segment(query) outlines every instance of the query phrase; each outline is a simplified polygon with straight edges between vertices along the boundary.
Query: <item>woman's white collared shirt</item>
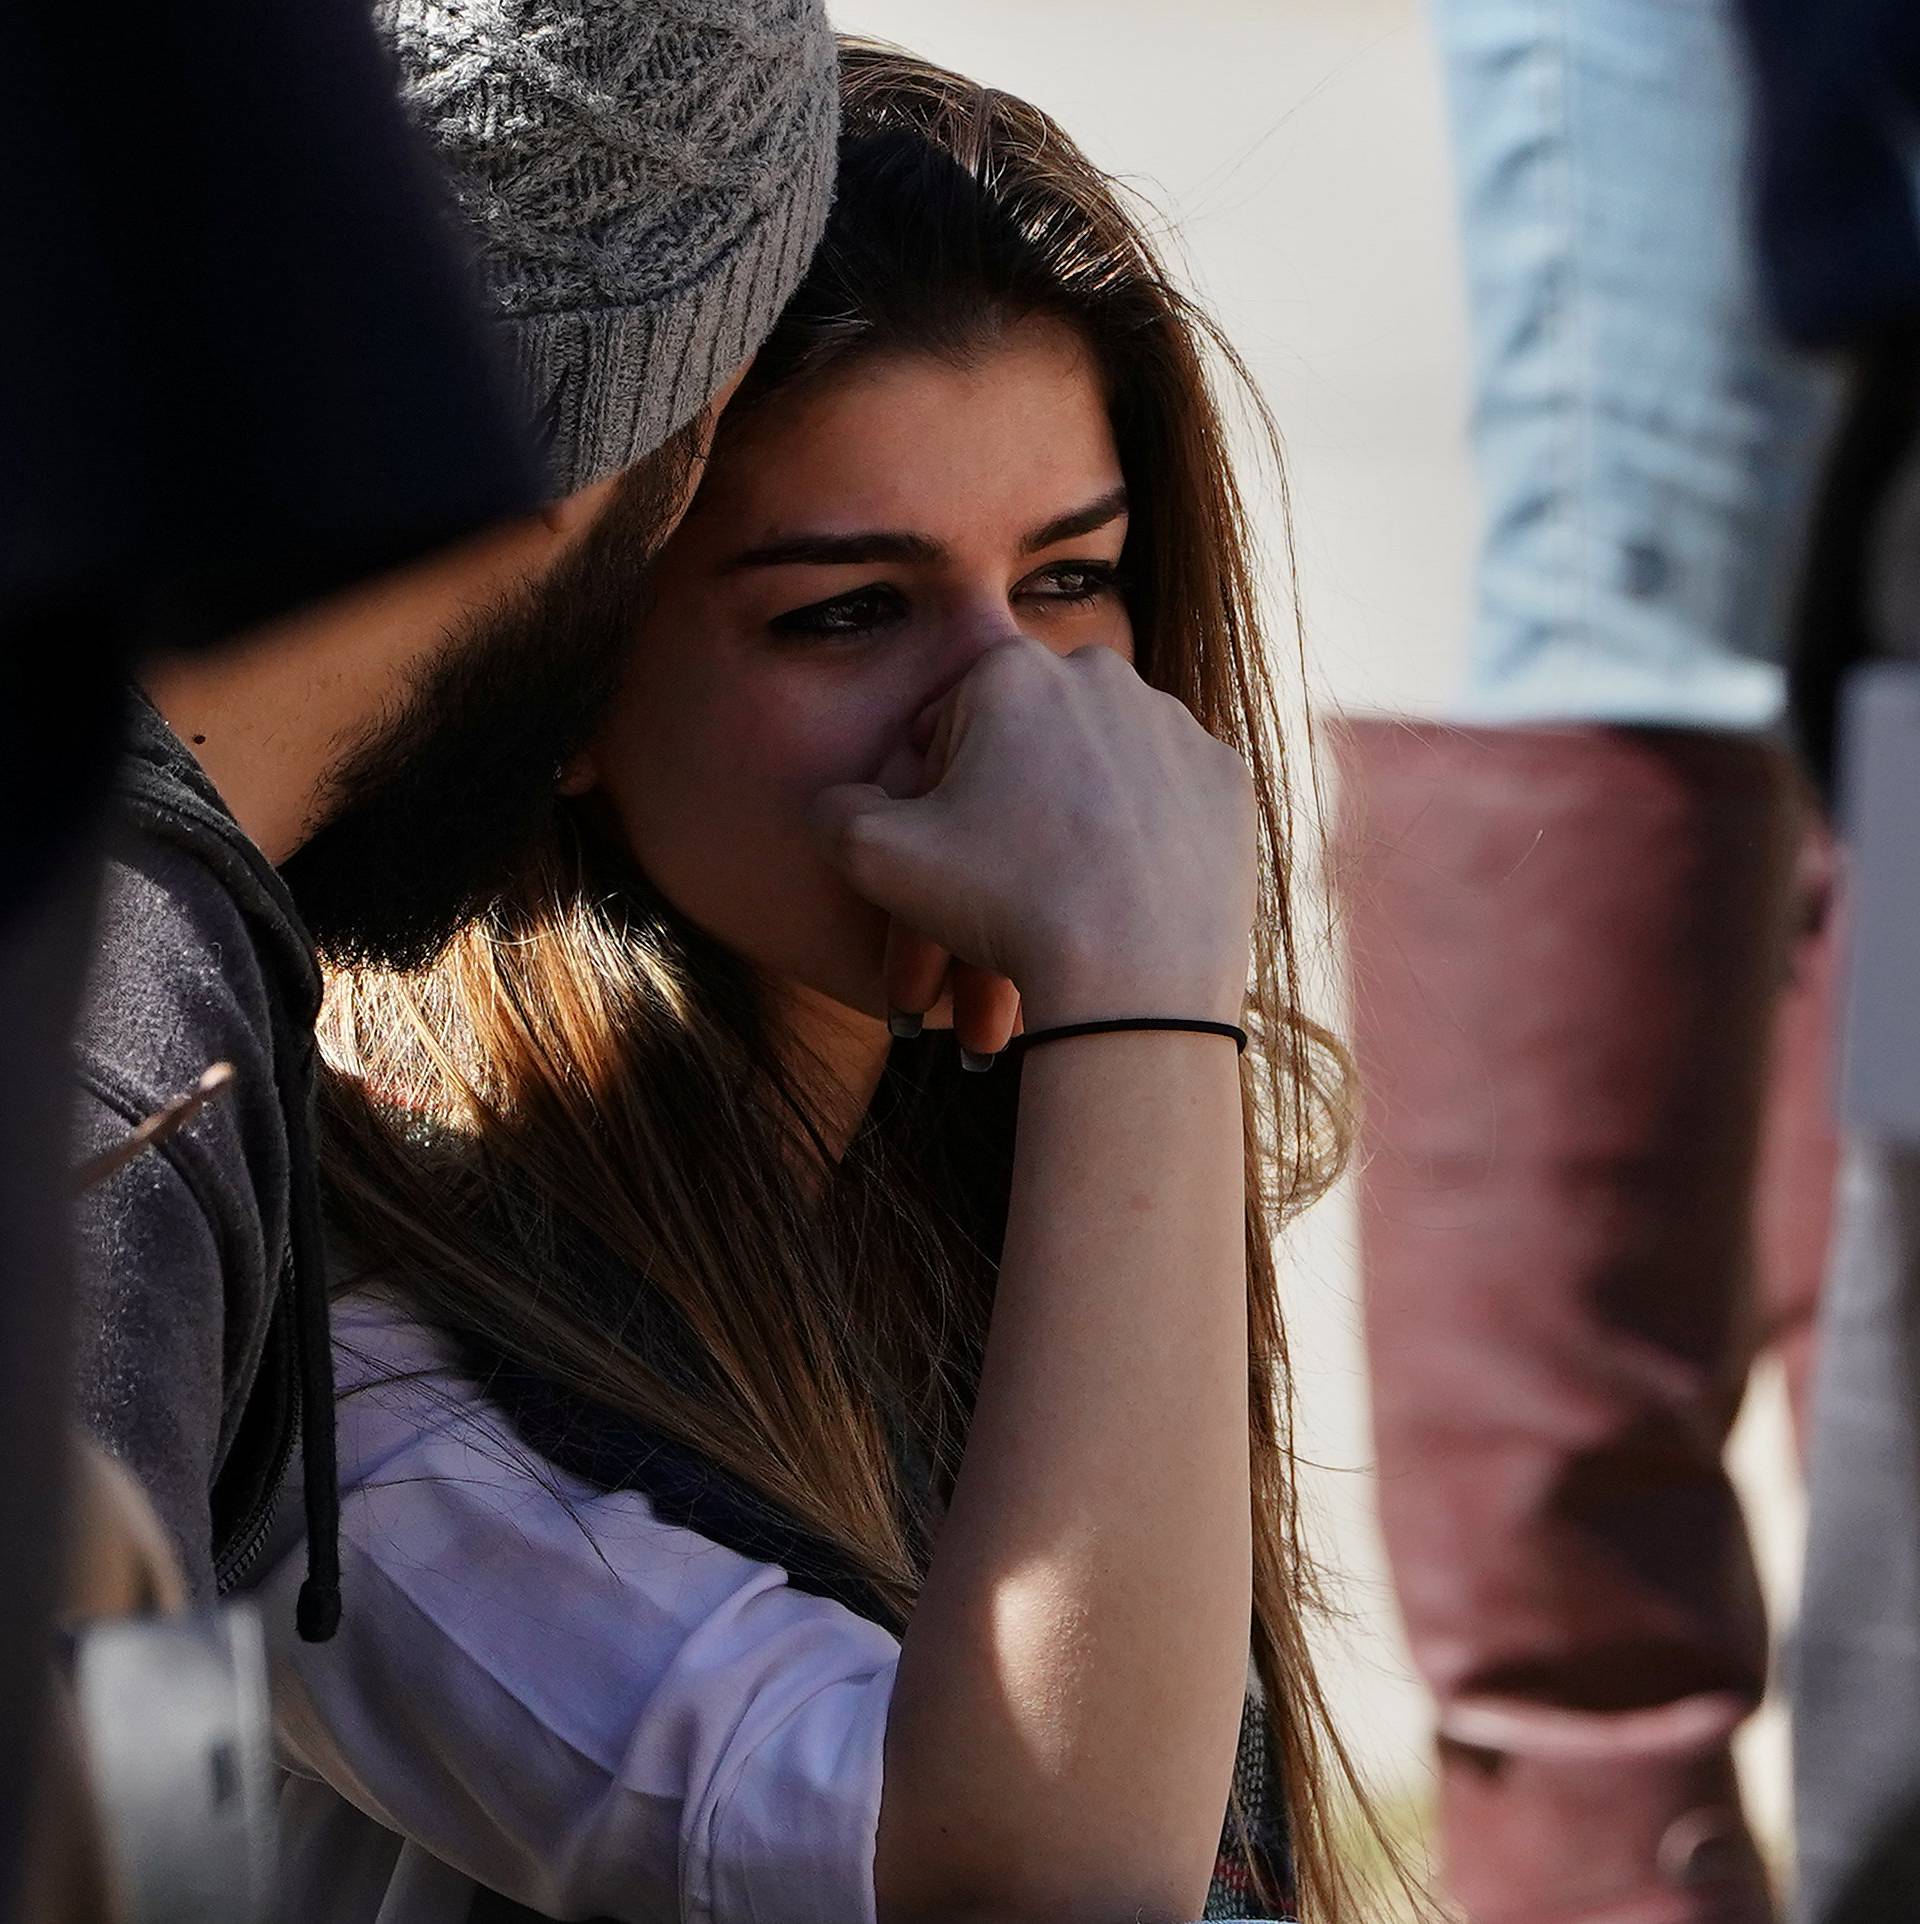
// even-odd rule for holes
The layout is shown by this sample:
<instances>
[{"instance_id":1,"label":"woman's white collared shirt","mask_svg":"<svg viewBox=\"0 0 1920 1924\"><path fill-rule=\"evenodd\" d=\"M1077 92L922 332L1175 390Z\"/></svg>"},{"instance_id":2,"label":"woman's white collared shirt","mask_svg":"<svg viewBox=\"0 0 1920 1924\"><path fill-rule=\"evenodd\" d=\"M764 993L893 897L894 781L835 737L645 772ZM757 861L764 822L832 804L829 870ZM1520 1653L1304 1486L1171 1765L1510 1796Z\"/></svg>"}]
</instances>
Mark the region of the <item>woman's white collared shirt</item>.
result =
<instances>
[{"instance_id":1,"label":"woman's white collared shirt","mask_svg":"<svg viewBox=\"0 0 1920 1924\"><path fill-rule=\"evenodd\" d=\"M478 1883L550 1917L740 1924L870 1924L884 1736L898 1641L839 1605L792 1589L783 1573L659 1520L639 1494L599 1492L533 1460L430 1335L378 1298L350 1297L335 1308L344 1617L332 1642L301 1644L291 1626L305 1555L298 1545L264 1581L281 1760L285 1924L466 1924Z\"/></svg>"}]
</instances>

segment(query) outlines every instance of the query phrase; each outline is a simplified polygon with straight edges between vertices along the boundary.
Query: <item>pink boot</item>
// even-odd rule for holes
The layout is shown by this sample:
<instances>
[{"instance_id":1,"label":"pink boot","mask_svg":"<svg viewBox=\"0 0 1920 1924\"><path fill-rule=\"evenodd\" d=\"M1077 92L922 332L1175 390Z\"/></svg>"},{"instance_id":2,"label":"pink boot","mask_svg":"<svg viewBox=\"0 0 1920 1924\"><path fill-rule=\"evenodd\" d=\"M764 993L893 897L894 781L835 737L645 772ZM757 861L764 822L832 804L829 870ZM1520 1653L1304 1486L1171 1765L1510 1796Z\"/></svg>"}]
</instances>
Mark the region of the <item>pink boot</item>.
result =
<instances>
[{"instance_id":1,"label":"pink boot","mask_svg":"<svg viewBox=\"0 0 1920 1924\"><path fill-rule=\"evenodd\" d=\"M1788 756L1768 743L1682 731L1442 727L1360 719L1336 730L1343 775L1340 850L1364 1116L1361 1217L1383 1525L1412 1649L1439 1705L1441 1834L1451 1887L1475 1924L1771 1924L1773 1898L1739 1805L1728 1745L1766 1683L1767 1632L1742 1518L1720 1460L1757 1333L1753 1262L1756 1164L1803 804Z\"/></svg>"}]
</instances>

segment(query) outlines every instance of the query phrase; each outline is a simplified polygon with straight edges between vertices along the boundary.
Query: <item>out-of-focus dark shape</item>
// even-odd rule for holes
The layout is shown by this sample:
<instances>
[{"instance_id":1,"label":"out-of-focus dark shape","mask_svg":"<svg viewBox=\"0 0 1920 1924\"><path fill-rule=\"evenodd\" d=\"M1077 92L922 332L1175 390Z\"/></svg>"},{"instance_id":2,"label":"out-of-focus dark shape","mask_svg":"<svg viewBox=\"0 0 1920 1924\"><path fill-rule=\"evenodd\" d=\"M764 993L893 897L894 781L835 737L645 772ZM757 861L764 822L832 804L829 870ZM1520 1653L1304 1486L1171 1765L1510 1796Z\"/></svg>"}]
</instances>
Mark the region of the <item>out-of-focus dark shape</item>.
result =
<instances>
[{"instance_id":1,"label":"out-of-focus dark shape","mask_svg":"<svg viewBox=\"0 0 1920 1924\"><path fill-rule=\"evenodd\" d=\"M1920 97L1920 11L1908 0L1738 0L1749 40L1757 119L1756 182L1760 250L1778 320L1793 339L1810 348L1853 350L1889 330L1910 324L1920 305L1920 234L1914 219L1915 113Z\"/></svg>"},{"instance_id":2,"label":"out-of-focus dark shape","mask_svg":"<svg viewBox=\"0 0 1920 1924\"><path fill-rule=\"evenodd\" d=\"M1920 1915L1920 1249L1920 1027L1912 1020L1920 869L1920 385L1920 11L1908 0L1741 0L1761 118L1757 151L1759 243L1782 324L1842 367L1847 396L1815 511L1794 628L1794 730L1839 816L1851 893L1840 1118L1847 1142L1812 1404L1811 1489L1806 1568L1793 1665L1798 1916L1806 1924L1888 1924Z\"/></svg>"},{"instance_id":3,"label":"out-of-focus dark shape","mask_svg":"<svg viewBox=\"0 0 1920 1924\"><path fill-rule=\"evenodd\" d=\"M0 1916L9 1915L45 1670L60 1476L47 1462L66 1397L67 1030L86 965L98 803L118 737L121 677L136 652L228 640L286 609L539 499L537 463L466 294L466 270L439 219L433 178L416 152L362 7L343 0L262 9L227 0L100 8L26 0L9 10L0 79L0 255L9 265L0 339L0 703L9 725L0 800L0 1443Z\"/></svg>"},{"instance_id":4,"label":"out-of-focus dark shape","mask_svg":"<svg viewBox=\"0 0 1920 1924\"><path fill-rule=\"evenodd\" d=\"M1750 46L1757 112L1756 183L1759 247L1781 325L1803 346L1843 356L1850 370L1846 405L1816 512L1795 630L1792 713L1797 739L1831 800L1840 682L1873 651L1864 596L1874 513L1920 424L1920 228L1914 214L1920 174L1915 128L1920 118L1920 10L1908 0L1740 0Z\"/></svg>"},{"instance_id":5,"label":"out-of-focus dark shape","mask_svg":"<svg viewBox=\"0 0 1920 1924\"><path fill-rule=\"evenodd\" d=\"M1824 483L1814 510L1795 620L1796 643L1791 662L1791 714L1797 743L1830 805L1835 800L1840 752L1839 717L1846 679L1884 647L1874 606L1875 550L1881 536L1881 511L1920 440L1920 318L1880 330L1853 355L1842 417L1826 462ZM1920 291L1916 290L1915 316L1920 317Z\"/></svg>"},{"instance_id":6,"label":"out-of-focus dark shape","mask_svg":"<svg viewBox=\"0 0 1920 1924\"><path fill-rule=\"evenodd\" d=\"M70 1172L64 1151L70 1110L67 1040L86 966L94 888L92 835L75 822L86 796L76 781L65 819L49 818L44 833L62 844L59 867L38 860L31 892L18 888L19 874L0 874L0 1579L0 1917L11 1918L31 1790L39 1774L38 1728L49 1674L49 1624L59 1577L56 1526L66 1492L58 1442L64 1433L70 1340L67 1318L72 1269L66 1206ZM82 706L50 717L45 732L82 755L104 729ZM8 674L18 657L0 654L0 674Z\"/></svg>"},{"instance_id":7,"label":"out-of-focus dark shape","mask_svg":"<svg viewBox=\"0 0 1920 1924\"><path fill-rule=\"evenodd\" d=\"M0 607L67 623L69 635L127 634L143 650L219 639L540 500L535 468L429 166L393 98L394 78L361 6L342 0L263 9L230 0L100 10L32 0L10 10L0 101L9 191L0 205L0 247L13 270L0 332L0 526L6 529Z\"/></svg>"}]
</instances>

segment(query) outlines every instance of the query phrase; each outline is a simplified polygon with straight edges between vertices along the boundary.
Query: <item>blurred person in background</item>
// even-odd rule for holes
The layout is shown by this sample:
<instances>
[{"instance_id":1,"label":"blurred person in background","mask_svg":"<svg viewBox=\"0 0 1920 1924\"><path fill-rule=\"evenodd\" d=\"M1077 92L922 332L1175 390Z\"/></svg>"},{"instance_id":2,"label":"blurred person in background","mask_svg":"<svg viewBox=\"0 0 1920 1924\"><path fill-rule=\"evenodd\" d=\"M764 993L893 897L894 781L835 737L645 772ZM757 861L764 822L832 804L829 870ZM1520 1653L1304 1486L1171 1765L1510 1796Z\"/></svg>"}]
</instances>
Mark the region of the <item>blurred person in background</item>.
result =
<instances>
[{"instance_id":1,"label":"blurred person in background","mask_svg":"<svg viewBox=\"0 0 1920 1924\"><path fill-rule=\"evenodd\" d=\"M634 0L519 10L516 23L403 1L381 12L414 115L455 178L510 376L555 450L540 492L550 505L279 623L256 649L154 663L132 701L93 971L78 1033L82 1154L106 1154L219 1062L234 1072L227 1096L86 1191L80 1206L81 1411L152 1493L201 1603L244 1584L261 1562L289 1460L301 1464L310 1560L300 1632L324 1638L337 1617L330 1363L313 1143L315 940L391 961L423 961L486 899L542 808L556 764L583 739L618 677L649 555L685 506L713 415L808 262L830 199L836 97L831 38L816 0L709 0L668 8ZM507 120L478 117L460 73L476 39L513 34L539 46L550 83ZM589 179L566 169L578 126L604 118L623 129ZM526 608L559 592L575 618L528 641ZM410 420L393 367L352 370ZM332 472L339 503L312 512L350 519L362 476ZM307 367L288 359L288 394L306 398ZM234 351L241 367L270 341L249 332ZM306 485L258 468L255 491ZM293 437L279 457L297 468L308 444Z\"/></svg>"},{"instance_id":2,"label":"blurred person in background","mask_svg":"<svg viewBox=\"0 0 1920 1924\"><path fill-rule=\"evenodd\" d=\"M1439 1828L1451 1890L1477 1924L1765 1924L1775 1904L1742 1812L1730 1742L1765 1690L1769 1647L1750 1547L1721 1455L1756 1348L1779 1328L1797 1392L1827 1238L1832 1152L1825 1097L1828 861L1782 738L1784 601L1827 405L1823 387L1769 327L1746 223L1747 100L1732 0L1588 0L1552 11L1518 0L1440 0L1436 20L1452 105L1473 345L1473 432L1485 518L1466 688L1443 724L1351 717L1340 727L1342 859L1363 1112L1362 1249L1383 1527L1413 1653L1438 1702Z\"/></svg>"},{"instance_id":3,"label":"blurred person in background","mask_svg":"<svg viewBox=\"0 0 1920 1924\"><path fill-rule=\"evenodd\" d=\"M1297 1529L1274 1235L1338 1164L1340 1059L1297 1006L1288 789L1246 524L1205 362L1212 339L1105 178L1038 109L886 49L847 50L838 197L817 261L721 424L695 506L659 559L626 684L604 727L555 789L544 843L495 908L424 973L345 965L329 983L328 1165L339 1246L343 1541L354 1606L329 1646L275 1634L291 1919L458 1924L471 1917L1020 1918L1365 1917L1335 1835L1346 1782L1301 1634L1311 1581Z\"/></svg>"},{"instance_id":4,"label":"blurred person in background","mask_svg":"<svg viewBox=\"0 0 1920 1924\"><path fill-rule=\"evenodd\" d=\"M1847 1136L1831 1275L1822 1305L1812 1424L1810 1508L1801 1618L1791 1651L1799 1917L1807 1924L1884 1924L1920 1915L1920 998L1920 442L1920 15L1907 0L1743 0L1759 100L1759 237L1775 311L1791 337L1839 368L1846 402L1822 483L1796 624L1792 706L1803 748L1835 805L1850 870L1840 1117Z\"/></svg>"},{"instance_id":5,"label":"blurred person in background","mask_svg":"<svg viewBox=\"0 0 1920 1924\"><path fill-rule=\"evenodd\" d=\"M47 1623L57 1582L88 1551L85 1490L69 1478L64 1436L73 1404L71 1039L93 935L109 777L121 743L128 668L160 651L241 647L287 611L538 503L537 463L494 359L430 177L406 128L363 6L332 0L264 13L229 0L158 1L112 17L51 4L10 8L0 79L0 237L24 277L0 324L0 706L12 723L0 856L0 1484L0 1918L15 1915L23 1840L45 1874L75 1863L98 1836L77 1751L44 1749L35 1734L57 1648ZM43 1881L33 1892L54 1917L78 1914Z\"/></svg>"}]
</instances>

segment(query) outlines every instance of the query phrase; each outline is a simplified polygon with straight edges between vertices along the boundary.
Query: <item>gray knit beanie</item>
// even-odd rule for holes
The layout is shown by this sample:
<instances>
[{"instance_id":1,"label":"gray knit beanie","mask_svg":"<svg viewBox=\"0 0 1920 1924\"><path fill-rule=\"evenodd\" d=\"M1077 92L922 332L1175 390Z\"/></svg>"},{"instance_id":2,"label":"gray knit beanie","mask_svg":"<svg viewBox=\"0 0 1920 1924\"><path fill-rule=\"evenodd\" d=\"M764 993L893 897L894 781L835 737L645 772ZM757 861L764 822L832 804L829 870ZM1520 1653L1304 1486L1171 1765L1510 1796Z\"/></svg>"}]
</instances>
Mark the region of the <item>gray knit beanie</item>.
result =
<instances>
[{"instance_id":1,"label":"gray knit beanie","mask_svg":"<svg viewBox=\"0 0 1920 1924\"><path fill-rule=\"evenodd\" d=\"M568 493L634 462L691 419L762 341L810 261L831 201L838 116L836 49L820 0L378 0L375 17L398 57L404 98L435 147L478 244L480 264L548 442L554 491Z\"/></svg>"}]
</instances>

